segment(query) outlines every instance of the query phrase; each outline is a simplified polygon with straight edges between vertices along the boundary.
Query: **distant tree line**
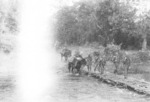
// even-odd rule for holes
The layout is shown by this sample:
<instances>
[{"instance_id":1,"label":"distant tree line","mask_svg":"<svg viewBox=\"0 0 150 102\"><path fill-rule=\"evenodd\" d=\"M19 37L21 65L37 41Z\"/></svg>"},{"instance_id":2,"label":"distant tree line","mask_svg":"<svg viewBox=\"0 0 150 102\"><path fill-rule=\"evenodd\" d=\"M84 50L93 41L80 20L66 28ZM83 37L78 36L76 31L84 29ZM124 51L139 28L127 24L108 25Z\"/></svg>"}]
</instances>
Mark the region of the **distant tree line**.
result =
<instances>
[{"instance_id":1,"label":"distant tree line","mask_svg":"<svg viewBox=\"0 0 150 102\"><path fill-rule=\"evenodd\" d=\"M95 0L95 2L85 1L75 3L73 6L65 6L60 9L57 13L56 29L54 30L56 31L55 38L63 44L66 43L69 45L82 45L97 42L99 45L108 46L106 45L113 42L118 45L122 43L121 49L140 49L142 48L143 50L147 49L147 45L150 45L150 12L147 12L141 16L137 15L138 10L129 2L127 2L132 0L126 0L126 2L121 2L121 0Z\"/></svg>"},{"instance_id":2,"label":"distant tree line","mask_svg":"<svg viewBox=\"0 0 150 102\"><path fill-rule=\"evenodd\" d=\"M18 30L18 8L17 1L15 0L13 0L7 3L8 2L4 2L4 0L0 1L0 34L10 33L11 34L16 34L16 33Z\"/></svg>"},{"instance_id":3,"label":"distant tree line","mask_svg":"<svg viewBox=\"0 0 150 102\"><path fill-rule=\"evenodd\" d=\"M0 50L7 51L9 52L10 50L14 49L15 43L14 45L15 41L15 37L11 37L14 36L16 36L18 34L19 30L19 16L18 1L16 0L4 1L6 0L1 0L0 3Z\"/></svg>"}]
</instances>

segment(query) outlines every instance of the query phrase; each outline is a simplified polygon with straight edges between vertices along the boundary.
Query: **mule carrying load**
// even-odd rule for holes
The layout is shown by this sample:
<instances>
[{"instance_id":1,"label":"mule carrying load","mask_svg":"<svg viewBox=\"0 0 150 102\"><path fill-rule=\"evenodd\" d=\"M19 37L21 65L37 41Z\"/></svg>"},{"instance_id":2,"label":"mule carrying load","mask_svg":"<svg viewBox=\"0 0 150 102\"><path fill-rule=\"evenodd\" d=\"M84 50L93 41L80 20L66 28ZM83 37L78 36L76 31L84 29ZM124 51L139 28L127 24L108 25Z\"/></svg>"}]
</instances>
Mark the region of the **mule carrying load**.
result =
<instances>
[{"instance_id":1,"label":"mule carrying load","mask_svg":"<svg viewBox=\"0 0 150 102\"><path fill-rule=\"evenodd\" d=\"M60 55L61 53L61 59L62 61L64 56L66 62L67 60L68 62L68 58L71 57L72 52L70 52L72 51L66 48L64 48L63 50L62 48Z\"/></svg>"},{"instance_id":2,"label":"mule carrying load","mask_svg":"<svg viewBox=\"0 0 150 102\"><path fill-rule=\"evenodd\" d=\"M70 70L73 74L75 72L72 70L76 69L77 71L77 73L81 74L81 67L87 65L87 62L85 58L83 58L79 51L80 50L77 50L74 55L73 58L73 60L68 62L68 68L70 73Z\"/></svg>"}]
</instances>

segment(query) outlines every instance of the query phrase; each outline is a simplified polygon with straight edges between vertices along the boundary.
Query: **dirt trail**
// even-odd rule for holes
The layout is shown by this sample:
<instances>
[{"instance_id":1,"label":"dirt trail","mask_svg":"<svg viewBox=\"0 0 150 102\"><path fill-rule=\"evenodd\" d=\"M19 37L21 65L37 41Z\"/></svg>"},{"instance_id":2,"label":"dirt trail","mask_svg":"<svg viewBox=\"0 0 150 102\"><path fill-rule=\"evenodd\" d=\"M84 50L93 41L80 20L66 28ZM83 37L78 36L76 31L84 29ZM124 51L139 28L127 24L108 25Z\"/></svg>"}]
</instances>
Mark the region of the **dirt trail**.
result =
<instances>
[{"instance_id":1,"label":"dirt trail","mask_svg":"<svg viewBox=\"0 0 150 102\"><path fill-rule=\"evenodd\" d=\"M130 102L149 102L150 100L131 92L117 88L109 86L100 82L97 80L93 78L87 76L81 75L83 76L79 76L81 77L73 75L69 73L68 74L67 65L63 64L64 65L57 70L57 75L58 73L60 82L59 80L57 87L58 86L55 91L51 96L52 96L54 101L57 102L101 102Z\"/></svg>"},{"instance_id":2,"label":"dirt trail","mask_svg":"<svg viewBox=\"0 0 150 102\"><path fill-rule=\"evenodd\" d=\"M58 76L58 81L56 82L56 86L54 92L51 92L51 90L47 90L47 94L46 92L45 95L41 97L41 101L39 102L150 102L150 99L144 97L128 91L106 85L91 77L85 76L83 75L79 77L80 76L76 76L69 73L68 72L66 63L62 63L61 61L58 61L59 64L55 67L57 76ZM16 91L15 81L12 76L8 75L9 76L5 75L5 77L1 73L0 78L0 84L1 82L0 91L0 102L23 102L18 98L20 97ZM59 54L57 57L60 58Z\"/></svg>"}]
</instances>

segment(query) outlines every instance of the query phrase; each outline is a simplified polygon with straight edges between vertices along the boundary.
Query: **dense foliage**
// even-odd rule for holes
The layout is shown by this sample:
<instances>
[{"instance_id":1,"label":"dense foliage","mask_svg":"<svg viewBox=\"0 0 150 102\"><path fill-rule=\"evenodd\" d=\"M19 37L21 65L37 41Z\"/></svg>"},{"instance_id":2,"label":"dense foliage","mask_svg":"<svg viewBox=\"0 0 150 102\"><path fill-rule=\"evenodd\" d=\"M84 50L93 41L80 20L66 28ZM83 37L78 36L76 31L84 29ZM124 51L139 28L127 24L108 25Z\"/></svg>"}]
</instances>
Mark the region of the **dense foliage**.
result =
<instances>
[{"instance_id":1,"label":"dense foliage","mask_svg":"<svg viewBox=\"0 0 150 102\"><path fill-rule=\"evenodd\" d=\"M15 45L15 38L17 37L15 37L18 33L19 30L18 25L18 17L19 19L18 11L18 7L17 0L13 0L8 3L9 2L5 2L5 0L1 0L0 3L0 51L9 52L13 49L14 49Z\"/></svg>"},{"instance_id":2,"label":"dense foliage","mask_svg":"<svg viewBox=\"0 0 150 102\"><path fill-rule=\"evenodd\" d=\"M147 44L149 44L149 32L150 24L149 19L150 17L148 12L142 17L137 16L137 9L132 6L129 2L123 3L125 2L120 2L120 0L102 0L93 2L88 1L78 2L76 3L72 6L65 6L60 9L57 14L56 32L55 37L55 38L63 44L66 43L72 45L72 44L77 45L82 45L91 43L95 42L99 44L100 45L107 46L107 44L109 44L113 42L118 45L122 44L121 48L126 49L139 49L143 48L145 49L147 48Z\"/></svg>"}]
</instances>

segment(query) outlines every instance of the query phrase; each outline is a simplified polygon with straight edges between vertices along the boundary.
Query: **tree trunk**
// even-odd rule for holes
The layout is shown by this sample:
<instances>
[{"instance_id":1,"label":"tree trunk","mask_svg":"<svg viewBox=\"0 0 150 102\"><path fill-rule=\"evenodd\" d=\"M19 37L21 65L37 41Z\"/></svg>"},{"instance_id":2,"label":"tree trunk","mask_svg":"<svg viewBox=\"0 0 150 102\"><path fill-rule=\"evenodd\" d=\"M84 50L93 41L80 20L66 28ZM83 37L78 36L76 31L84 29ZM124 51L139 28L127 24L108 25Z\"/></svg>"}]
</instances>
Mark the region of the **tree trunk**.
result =
<instances>
[{"instance_id":1,"label":"tree trunk","mask_svg":"<svg viewBox=\"0 0 150 102\"><path fill-rule=\"evenodd\" d=\"M142 49L143 51L147 49L147 37L145 36L144 35L143 40Z\"/></svg>"},{"instance_id":2,"label":"tree trunk","mask_svg":"<svg viewBox=\"0 0 150 102\"><path fill-rule=\"evenodd\" d=\"M106 48L109 43L109 39L108 35L105 39L104 44L104 48L105 46Z\"/></svg>"}]
</instances>

